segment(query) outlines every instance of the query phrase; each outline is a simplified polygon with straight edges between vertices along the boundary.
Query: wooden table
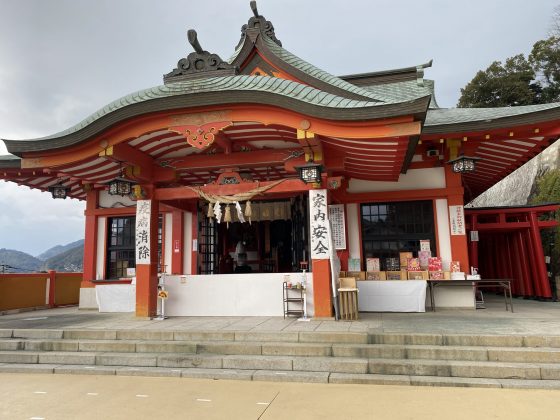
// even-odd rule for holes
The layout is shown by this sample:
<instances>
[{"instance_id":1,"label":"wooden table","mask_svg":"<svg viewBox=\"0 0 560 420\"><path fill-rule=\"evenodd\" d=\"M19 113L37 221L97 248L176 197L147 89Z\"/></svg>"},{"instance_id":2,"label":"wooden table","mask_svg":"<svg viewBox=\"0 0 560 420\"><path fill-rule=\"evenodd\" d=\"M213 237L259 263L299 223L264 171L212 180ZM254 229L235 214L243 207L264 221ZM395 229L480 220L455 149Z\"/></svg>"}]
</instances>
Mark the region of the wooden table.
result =
<instances>
[{"instance_id":1,"label":"wooden table","mask_svg":"<svg viewBox=\"0 0 560 420\"><path fill-rule=\"evenodd\" d=\"M442 286L446 287L467 286L472 285L475 289L499 287L503 289L506 311L508 311L508 304L509 302L509 307L512 313L514 312L513 307L511 288L511 279L482 279L480 280L428 280L428 285L430 292L430 302L432 311L436 310L434 293L436 288Z\"/></svg>"}]
</instances>

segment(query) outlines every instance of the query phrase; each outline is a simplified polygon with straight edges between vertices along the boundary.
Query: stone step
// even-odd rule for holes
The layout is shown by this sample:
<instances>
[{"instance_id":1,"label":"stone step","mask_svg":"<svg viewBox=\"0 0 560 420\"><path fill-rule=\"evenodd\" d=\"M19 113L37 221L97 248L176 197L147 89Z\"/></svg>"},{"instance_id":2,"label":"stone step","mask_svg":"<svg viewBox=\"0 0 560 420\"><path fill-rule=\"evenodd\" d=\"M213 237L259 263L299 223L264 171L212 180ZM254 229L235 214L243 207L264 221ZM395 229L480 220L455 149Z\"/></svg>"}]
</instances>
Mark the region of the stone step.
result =
<instances>
[{"instance_id":1,"label":"stone step","mask_svg":"<svg viewBox=\"0 0 560 420\"><path fill-rule=\"evenodd\" d=\"M487 362L481 361L464 361L408 359L402 360L392 359L369 359L368 373L390 375L457 377L499 379L560 380L560 364Z\"/></svg>"},{"instance_id":2,"label":"stone step","mask_svg":"<svg viewBox=\"0 0 560 420\"><path fill-rule=\"evenodd\" d=\"M560 363L560 349L540 347L487 347L465 346L417 345L357 344L289 343L268 343L225 341L210 341L206 342L115 340L36 339L0 339L0 351L15 351L19 350L32 351L96 352L133 353L173 353L198 354L243 355L286 356L322 357L344 357L374 359L410 359L512 362L519 363Z\"/></svg>"},{"instance_id":3,"label":"stone step","mask_svg":"<svg viewBox=\"0 0 560 420\"><path fill-rule=\"evenodd\" d=\"M352 344L420 345L445 346L489 347L533 347L560 348L560 336L514 335L437 334L407 333L374 333L338 331L329 332L321 331L184 331L158 330L135 330L75 329L0 329L0 338L25 339L59 339L82 340L104 340L127 341L133 340L146 341L182 341L186 342L201 341L257 342L262 343L276 342L293 343Z\"/></svg>"},{"instance_id":4,"label":"stone step","mask_svg":"<svg viewBox=\"0 0 560 420\"><path fill-rule=\"evenodd\" d=\"M284 382L292 382L348 384L405 385L422 386L453 387L519 388L532 389L560 389L560 380L533 380L456 377L420 376L340 373L318 372L305 372L274 370L242 370L236 369L178 368L149 367L68 365L48 364L0 363L0 373L23 373L105 375L200 378L211 379L224 379Z\"/></svg>"}]
</instances>

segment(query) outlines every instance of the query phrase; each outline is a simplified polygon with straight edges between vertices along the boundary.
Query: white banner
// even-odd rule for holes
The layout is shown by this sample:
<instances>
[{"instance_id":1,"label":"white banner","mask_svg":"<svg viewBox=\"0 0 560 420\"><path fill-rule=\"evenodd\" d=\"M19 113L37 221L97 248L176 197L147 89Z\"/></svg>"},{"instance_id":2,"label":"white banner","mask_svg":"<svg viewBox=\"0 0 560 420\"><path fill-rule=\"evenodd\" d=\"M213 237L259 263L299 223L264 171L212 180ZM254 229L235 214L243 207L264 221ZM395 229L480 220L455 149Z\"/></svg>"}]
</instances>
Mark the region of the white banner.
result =
<instances>
[{"instance_id":1,"label":"white banner","mask_svg":"<svg viewBox=\"0 0 560 420\"><path fill-rule=\"evenodd\" d=\"M449 206L449 210L450 224L451 235L465 235L465 223L463 206Z\"/></svg>"},{"instance_id":2,"label":"white banner","mask_svg":"<svg viewBox=\"0 0 560 420\"><path fill-rule=\"evenodd\" d=\"M340 204L336 205L328 205L328 218L330 222L331 226L331 233L333 237L334 245L336 250L346 249L345 221L345 208L344 204Z\"/></svg>"},{"instance_id":3,"label":"white banner","mask_svg":"<svg viewBox=\"0 0 560 420\"><path fill-rule=\"evenodd\" d=\"M329 249L330 245L328 237L328 227L327 193L326 189L322 189L318 190L309 190L309 206L310 228L310 237L311 259L329 259Z\"/></svg>"},{"instance_id":4,"label":"white banner","mask_svg":"<svg viewBox=\"0 0 560 420\"><path fill-rule=\"evenodd\" d=\"M150 230L151 208L151 200L138 200L136 207L136 264L150 264Z\"/></svg>"}]
</instances>

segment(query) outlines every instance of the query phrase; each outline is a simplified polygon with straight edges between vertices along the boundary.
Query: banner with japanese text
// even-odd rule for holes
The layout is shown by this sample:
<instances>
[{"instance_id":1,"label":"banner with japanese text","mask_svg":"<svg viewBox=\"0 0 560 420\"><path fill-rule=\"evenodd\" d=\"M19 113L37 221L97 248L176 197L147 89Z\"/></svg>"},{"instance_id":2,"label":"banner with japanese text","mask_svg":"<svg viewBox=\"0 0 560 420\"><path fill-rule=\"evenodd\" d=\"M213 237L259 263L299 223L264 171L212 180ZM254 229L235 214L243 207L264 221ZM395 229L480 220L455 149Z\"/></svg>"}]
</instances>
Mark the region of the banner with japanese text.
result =
<instances>
[{"instance_id":1,"label":"banner with japanese text","mask_svg":"<svg viewBox=\"0 0 560 420\"><path fill-rule=\"evenodd\" d=\"M150 264L150 229L151 207L151 200L138 200L136 204L136 264Z\"/></svg>"},{"instance_id":2,"label":"banner with japanese text","mask_svg":"<svg viewBox=\"0 0 560 420\"><path fill-rule=\"evenodd\" d=\"M327 227L329 222L328 220L327 199L327 189L322 189L318 190L309 190L310 237L311 259L329 259L329 246L330 246Z\"/></svg>"},{"instance_id":3,"label":"banner with japanese text","mask_svg":"<svg viewBox=\"0 0 560 420\"><path fill-rule=\"evenodd\" d=\"M328 205L328 218L331 224L331 231L334 243L335 249L337 250L346 249L345 219L345 208L344 204L339 204L335 205Z\"/></svg>"},{"instance_id":4,"label":"banner with japanese text","mask_svg":"<svg viewBox=\"0 0 560 420\"><path fill-rule=\"evenodd\" d=\"M457 206L449 206L450 225L451 235L466 235L465 228L465 223L463 206L459 205Z\"/></svg>"}]
</instances>

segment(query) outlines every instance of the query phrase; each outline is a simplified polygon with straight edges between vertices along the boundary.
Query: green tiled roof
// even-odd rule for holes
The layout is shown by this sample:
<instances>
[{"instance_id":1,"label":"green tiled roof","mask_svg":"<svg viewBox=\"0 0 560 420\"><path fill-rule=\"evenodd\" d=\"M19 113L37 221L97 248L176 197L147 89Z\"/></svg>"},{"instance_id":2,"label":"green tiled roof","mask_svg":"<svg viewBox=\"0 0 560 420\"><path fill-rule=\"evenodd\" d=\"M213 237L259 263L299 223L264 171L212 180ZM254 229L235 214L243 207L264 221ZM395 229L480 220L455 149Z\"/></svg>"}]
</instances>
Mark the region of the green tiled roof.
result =
<instances>
[{"instance_id":1,"label":"green tiled roof","mask_svg":"<svg viewBox=\"0 0 560 420\"><path fill-rule=\"evenodd\" d=\"M44 140L61 137L78 131L104 116L124 107L160 98L189 94L193 94L209 92L240 91L266 92L287 97L310 104L328 108L342 109L351 108L374 107L384 104L373 101L362 101L345 98L324 92L309 86L288 80L265 76L254 76L240 75L201 79L197 79L163 85L135 92L112 102L72 127L59 133L37 139L35 140Z\"/></svg>"},{"instance_id":2,"label":"green tiled roof","mask_svg":"<svg viewBox=\"0 0 560 420\"><path fill-rule=\"evenodd\" d=\"M278 45L267 36L263 36L263 40L267 48L276 56L293 67L321 81L354 94L362 96L377 101L388 103L393 103L395 102L391 96L386 96L381 92L373 92L347 82L342 79L320 69L300 58ZM408 101L413 98L407 98Z\"/></svg>"},{"instance_id":3,"label":"green tiled roof","mask_svg":"<svg viewBox=\"0 0 560 420\"><path fill-rule=\"evenodd\" d=\"M413 98L415 98L433 95L433 81L429 80L424 80L424 85L419 85L415 79L401 82L377 84L369 86L365 86L363 87L377 97L383 97L394 103L401 102L405 102Z\"/></svg>"},{"instance_id":4,"label":"green tiled roof","mask_svg":"<svg viewBox=\"0 0 560 420\"><path fill-rule=\"evenodd\" d=\"M526 114L530 114L542 111L552 110L560 107L560 103L545 104L524 106L491 108L449 108L429 109L425 122L425 127L452 124L459 124L475 122L490 122L496 119L521 116Z\"/></svg>"}]
</instances>

